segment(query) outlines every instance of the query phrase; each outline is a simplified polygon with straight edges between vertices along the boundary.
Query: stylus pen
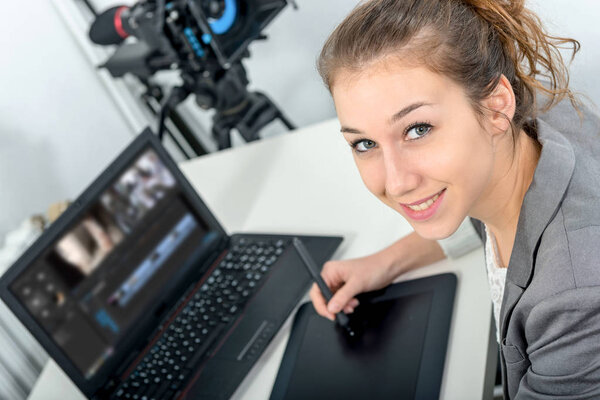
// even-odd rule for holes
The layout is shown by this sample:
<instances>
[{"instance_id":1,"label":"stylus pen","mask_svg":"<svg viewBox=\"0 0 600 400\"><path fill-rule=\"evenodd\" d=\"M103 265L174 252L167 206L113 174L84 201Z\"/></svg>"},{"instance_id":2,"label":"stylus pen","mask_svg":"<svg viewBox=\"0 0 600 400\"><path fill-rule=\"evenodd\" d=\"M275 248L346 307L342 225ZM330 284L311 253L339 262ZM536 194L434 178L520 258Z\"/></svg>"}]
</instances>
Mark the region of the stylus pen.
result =
<instances>
[{"instance_id":1,"label":"stylus pen","mask_svg":"<svg viewBox=\"0 0 600 400\"><path fill-rule=\"evenodd\" d=\"M317 284L327 302L329 302L333 296L332 292L324 281L316 264L301 240L296 237L293 240L293 244L313 279ZM347 315L341 311L336 314L336 322L347 331L350 336L354 336L354 332L349 325L349 319Z\"/></svg>"}]
</instances>

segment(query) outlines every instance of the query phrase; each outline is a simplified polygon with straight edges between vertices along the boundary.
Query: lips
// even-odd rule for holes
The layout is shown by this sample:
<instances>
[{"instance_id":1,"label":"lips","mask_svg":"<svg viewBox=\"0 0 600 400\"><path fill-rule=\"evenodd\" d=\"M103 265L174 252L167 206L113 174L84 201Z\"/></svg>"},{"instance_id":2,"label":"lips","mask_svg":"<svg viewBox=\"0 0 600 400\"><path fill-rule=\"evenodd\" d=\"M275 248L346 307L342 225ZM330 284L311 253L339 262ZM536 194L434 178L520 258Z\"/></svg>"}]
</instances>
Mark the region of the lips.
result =
<instances>
[{"instance_id":1,"label":"lips","mask_svg":"<svg viewBox=\"0 0 600 400\"><path fill-rule=\"evenodd\" d=\"M426 198L413 203L407 204L400 204L406 213L408 217L414 220L424 220L430 218L436 212L444 197L445 191L447 189L443 189L443 190L433 195Z\"/></svg>"},{"instance_id":2,"label":"lips","mask_svg":"<svg viewBox=\"0 0 600 400\"><path fill-rule=\"evenodd\" d=\"M417 201L412 203L400 203L404 206L411 207L417 207L423 205L432 200L434 201L445 191L445 187L444 189L437 193L433 195L423 199Z\"/></svg>"}]
</instances>

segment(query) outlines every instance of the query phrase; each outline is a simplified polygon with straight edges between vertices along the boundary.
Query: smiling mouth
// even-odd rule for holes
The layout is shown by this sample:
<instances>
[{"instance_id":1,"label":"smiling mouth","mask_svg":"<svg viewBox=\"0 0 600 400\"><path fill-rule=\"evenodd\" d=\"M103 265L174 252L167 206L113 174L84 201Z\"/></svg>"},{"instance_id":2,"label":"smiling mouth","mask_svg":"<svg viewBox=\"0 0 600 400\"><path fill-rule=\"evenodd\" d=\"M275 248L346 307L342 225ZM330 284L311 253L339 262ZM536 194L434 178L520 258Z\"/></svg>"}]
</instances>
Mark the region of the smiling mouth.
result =
<instances>
[{"instance_id":1,"label":"smiling mouth","mask_svg":"<svg viewBox=\"0 0 600 400\"><path fill-rule=\"evenodd\" d=\"M408 205L409 204L404 204L402 205L414 211L422 211L427 209L432 206L435 202L445 190L444 188L443 190L426 200L420 203Z\"/></svg>"}]
</instances>

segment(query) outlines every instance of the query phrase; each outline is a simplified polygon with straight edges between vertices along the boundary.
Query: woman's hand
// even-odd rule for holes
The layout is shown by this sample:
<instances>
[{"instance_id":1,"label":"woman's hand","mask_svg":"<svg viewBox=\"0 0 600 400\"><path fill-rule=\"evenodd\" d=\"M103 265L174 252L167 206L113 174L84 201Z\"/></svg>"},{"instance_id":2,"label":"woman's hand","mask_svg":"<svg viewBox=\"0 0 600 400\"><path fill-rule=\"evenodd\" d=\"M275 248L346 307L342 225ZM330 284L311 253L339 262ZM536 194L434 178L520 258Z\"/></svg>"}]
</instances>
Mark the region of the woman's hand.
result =
<instances>
[{"instance_id":1,"label":"woman's hand","mask_svg":"<svg viewBox=\"0 0 600 400\"><path fill-rule=\"evenodd\" d=\"M333 320L336 312L352 313L358 305L358 300L354 297L360 293L380 289L392 283L398 275L410 270L440 260L445 257L442 249L436 241L420 238L416 233L412 233L380 251L371 255L350 260L332 261L325 263L321 274L325 282L334 294L328 305L315 283L310 290L310 297L318 314Z\"/></svg>"},{"instance_id":2,"label":"woman's hand","mask_svg":"<svg viewBox=\"0 0 600 400\"><path fill-rule=\"evenodd\" d=\"M315 283L310 290L310 297L317 312L321 315L333 320L336 313L342 310L346 313L352 313L358 305L358 301L354 296L363 292L380 289L388 285L394 280L395 276L390 273L390 266L381 262L381 253L376 253L369 256L355 259L339 261L330 261L324 264L322 275L324 280L334 294L330 302L326 304L325 299Z\"/></svg>"}]
</instances>

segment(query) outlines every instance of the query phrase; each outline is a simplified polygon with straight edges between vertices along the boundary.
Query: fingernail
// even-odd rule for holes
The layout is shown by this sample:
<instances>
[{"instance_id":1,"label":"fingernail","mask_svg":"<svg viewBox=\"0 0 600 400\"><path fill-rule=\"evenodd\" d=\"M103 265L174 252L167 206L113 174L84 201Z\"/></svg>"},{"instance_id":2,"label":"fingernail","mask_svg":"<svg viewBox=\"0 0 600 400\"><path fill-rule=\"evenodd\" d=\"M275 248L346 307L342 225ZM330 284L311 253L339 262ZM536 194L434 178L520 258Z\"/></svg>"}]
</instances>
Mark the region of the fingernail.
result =
<instances>
[{"instance_id":1,"label":"fingernail","mask_svg":"<svg viewBox=\"0 0 600 400\"><path fill-rule=\"evenodd\" d=\"M327 308L330 313L334 314L338 312L340 307L337 303L329 303Z\"/></svg>"},{"instance_id":2,"label":"fingernail","mask_svg":"<svg viewBox=\"0 0 600 400\"><path fill-rule=\"evenodd\" d=\"M350 303L350 306L354 308L355 308L359 305L359 301L356 299L352 299Z\"/></svg>"}]
</instances>

